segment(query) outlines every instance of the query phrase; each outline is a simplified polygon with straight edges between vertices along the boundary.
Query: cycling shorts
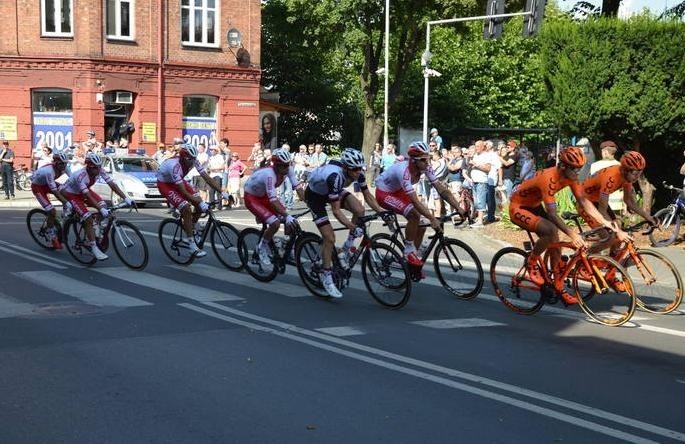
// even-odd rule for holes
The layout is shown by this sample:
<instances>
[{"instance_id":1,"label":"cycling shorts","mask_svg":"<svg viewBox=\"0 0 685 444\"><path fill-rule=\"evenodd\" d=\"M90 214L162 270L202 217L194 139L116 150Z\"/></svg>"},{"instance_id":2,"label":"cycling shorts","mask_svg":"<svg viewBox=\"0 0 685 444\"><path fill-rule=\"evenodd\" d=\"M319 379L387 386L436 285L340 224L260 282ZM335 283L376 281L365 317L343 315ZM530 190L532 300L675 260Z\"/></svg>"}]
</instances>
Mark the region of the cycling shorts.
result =
<instances>
[{"instance_id":1,"label":"cycling shorts","mask_svg":"<svg viewBox=\"0 0 685 444\"><path fill-rule=\"evenodd\" d=\"M549 219L548 215L544 208L540 205L536 207L529 207L517 205L512 203L509 208L509 213L511 221L520 227L530 232L537 232L537 227L541 219Z\"/></svg>"},{"instance_id":2,"label":"cycling shorts","mask_svg":"<svg viewBox=\"0 0 685 444\"><path fill-rule=\"evenodd\" d=\"M255 196L245 191L244 198L245 207L255 216L257 223L265 223L270 225L276 221L279 217L273 209L269 198L266 194L261 197Z\"/></svg>"},{"instance_id":3,"label":"cycling shorts","mask_svg":"<svg viewBox=\"0 0 685 444\"><path fill-rule=\"evenodd\" d=\"M178 185L174 183L167 183L158 181L157 185L161 195L165 197L170 207L181 210L190 203L185 198L178 190ZM188 193L195 197L199 197L199 193L190 184L190 183L184 180L183 183Z\"/></svg>"},{"instance_id":4,"label":"cycling shorts","mask_svg":"<svg viewBox=\"0 0 685 444\"><path fill-rule=\"evenodd\" d=\"M48 195L51 191L47 185L40 185L32 184L31 189L34 195L43 209L48 212L52 210L53 206L49 199Z\"/></svg>"},{"instance_id":5,"label":"cycling shorts","mask_svg":"<svg viewBox=\"0 0 685 444\"><path fill-rule=\"evenodd\" d=\"M77 194L65 192L62 192L64 198L68 200L72 204L74 212L83 220L87 219L91 214L88 208L86 203L84 194L81 193ZM96 201L99 207L104 207L104 201L98 194L91 190L89 190L88 194L92 199Z\"/></svg>"},{"instance_id":6,"label":"cycling shorts","mask_svg":"<svg viewBox=\"0 0 685 444\"><path fill-rule=\"evenodd\" d=\"M392 192L388 192L384 191L379 188L376 188L375 196L377 201L382 208L393 211L397 214L401 214L406 217L414 207L414 206L408 194L402 189Z\"/></svg>"},{"instance_id":7,"label":"cycling shorts","mask_svg":"<svg viewBox=\"0 0 685 444\"><path fill-rule=\"evenodd\" d=\"M305 201L308 207L312 211L314 223L319 227L330 223L327 211L326 206L330 202L327 196L318 194L312 191L308 186L305 190ZM340 194L339 200L342 207L347 197L352 194L347 190L343 190Z\"/></svg>"}]
</instances>

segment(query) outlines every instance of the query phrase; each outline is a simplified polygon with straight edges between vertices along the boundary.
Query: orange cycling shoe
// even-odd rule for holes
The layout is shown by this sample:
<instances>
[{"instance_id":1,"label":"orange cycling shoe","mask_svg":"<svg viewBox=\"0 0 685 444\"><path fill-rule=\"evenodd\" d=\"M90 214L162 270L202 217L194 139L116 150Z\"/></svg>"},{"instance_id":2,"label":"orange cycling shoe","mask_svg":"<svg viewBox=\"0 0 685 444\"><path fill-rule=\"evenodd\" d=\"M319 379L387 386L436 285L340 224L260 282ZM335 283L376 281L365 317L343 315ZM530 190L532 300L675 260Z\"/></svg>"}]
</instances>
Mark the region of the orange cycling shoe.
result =
<instances>
[{"instance_id":1,"label":"orange cycling shoe","mask_svg":"<svg viewBox=\"0 0 685 444\"><path fill-rule=\"evenodd\" d=\"M532 264L530 260L526 263L527 278L533 283L537 285L542 286L545 282L542 272L537 262L532 262Z\"/></svg>"},{"instance_id":2,"label":"orange cycling shoe","mask_svg":"<svg viewBox=\"0 0 685 444\"><path fill-rule=\"evenodd\" d=\"M560 291L560 297L563 302L566 306L570 305L574 305L578 304L578 298L576 295L569 293L565 290Z\"/></svg>"}]
</instances>

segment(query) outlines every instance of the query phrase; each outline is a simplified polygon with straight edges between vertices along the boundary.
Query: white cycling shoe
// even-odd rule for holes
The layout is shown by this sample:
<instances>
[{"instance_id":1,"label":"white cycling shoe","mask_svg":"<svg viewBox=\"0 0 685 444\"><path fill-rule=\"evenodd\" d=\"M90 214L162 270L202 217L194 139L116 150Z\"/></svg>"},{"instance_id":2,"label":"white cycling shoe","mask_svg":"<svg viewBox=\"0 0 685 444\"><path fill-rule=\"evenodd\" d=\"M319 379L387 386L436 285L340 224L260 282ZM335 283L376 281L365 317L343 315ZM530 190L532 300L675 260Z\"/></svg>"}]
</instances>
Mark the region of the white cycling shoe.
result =
<instances>
[{"instance_id":1,"label":"white cycling shoe","mask_svg":"<svg viewBox=\"0 0 685 444\"><path fill-rule=\"evenodd\" d=\"M262 246L258 246L257 249L259 260L262 266L267 267L271 266L272 264L271 260L269 256L270 252L269 248L266 244Z\"/></svg>"},{"instance_id":2,"label":"white cycling shoe","mask_svg":"<svg viewBox=\"0 0 685 444\"><path fill-rule=\"evenodd\" d=\"M324 288L330 297L335 298L342 298L343 296L341 292L337 288L334 283L332 275L329 273L321 273L321 281Z\"/></svg>"},{"instance_id":3,"label":"white cycling shoe","mask_svg":"<svg viewBox=\"0 0 685 444\"><path fill-rule=\"evenodd\" d=\"M199 258L203 257L207 255L207 252L199 248L195 242L194 241L190 241L189 243L188 241L188 248L191 254L198 258Z\"/></svg>"},{"instance_id":4,"label":"white cycling shoe","mask_svg":"<svg viewBox=\"0 0 685 444\"><path fill-rule=\"evenodd\" d=\"M92 245L90 248L92 253L95 257L98 261L107 260L109 257L96 246L98 245Z\"/></svg>"}]
</instances>

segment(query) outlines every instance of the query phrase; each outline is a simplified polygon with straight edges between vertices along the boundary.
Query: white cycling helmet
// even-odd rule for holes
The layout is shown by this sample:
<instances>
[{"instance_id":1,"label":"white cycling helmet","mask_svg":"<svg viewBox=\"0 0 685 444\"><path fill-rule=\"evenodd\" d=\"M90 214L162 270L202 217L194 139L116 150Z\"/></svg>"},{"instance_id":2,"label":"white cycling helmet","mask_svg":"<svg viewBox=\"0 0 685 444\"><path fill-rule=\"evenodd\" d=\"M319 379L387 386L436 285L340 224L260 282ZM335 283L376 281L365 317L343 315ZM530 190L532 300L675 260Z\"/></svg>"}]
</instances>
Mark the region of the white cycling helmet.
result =
<instances>
[{"instance_id":1,"label":"white cycling helmet","mask_svg":"<svg viewBox=\"0 0 685 444\"><path fill-rule=\"evenodd\" d=\"M341 161L346 167L351 168L360 168L364 167L365 163L364 157L362 153L358 150L353 148L345 148L342 153L341 157Z\"/></svg>"},{"instance_id":2,"label":"white cycling helmet","mask_svg":"<svg viewBox=\"0 0 685 444\"><path fill-rule=\"evenodd\" d=\"M103 160L102 156L98 154L93 152L90 152L86 154L85 159L85 163L88 164L99 167L102 166Z\"/></svg>"},{"instance_id":3,"label":"white cycling helmet","mask_svg":"<svg viewBox=\"0 0 685 444\"><path fill-rule=\"evenodd\" d=\"M273 165L280 164L290 164L293 159L291 154L287 150L283 149L277 149L272 152L271 161Z\"/></svg>"},{"instance_id":4,"label":"white cycling helmet","mask_svg":"<svg viewBox=\"0 0 685 444\"><path fill-rule=\"evenodd\" d=\"M181 145L179 156L183 158L189 158L194 159L197 157L198 153L197 149L194 145L190 144L182 144L184 145Z\"/></svg>"},{"instance_id":5,"label":"white cycling helmet","mask_svg":"<svg viewBox=\"0 0 685 444\"><path fill-rule=\"evenodd\" d=\"M424 142L420 141L414 141L409 145L408 150L408 155L411 157L422 157L427 156L431 153L428 147Z\"/></svg>"}]
</instances>

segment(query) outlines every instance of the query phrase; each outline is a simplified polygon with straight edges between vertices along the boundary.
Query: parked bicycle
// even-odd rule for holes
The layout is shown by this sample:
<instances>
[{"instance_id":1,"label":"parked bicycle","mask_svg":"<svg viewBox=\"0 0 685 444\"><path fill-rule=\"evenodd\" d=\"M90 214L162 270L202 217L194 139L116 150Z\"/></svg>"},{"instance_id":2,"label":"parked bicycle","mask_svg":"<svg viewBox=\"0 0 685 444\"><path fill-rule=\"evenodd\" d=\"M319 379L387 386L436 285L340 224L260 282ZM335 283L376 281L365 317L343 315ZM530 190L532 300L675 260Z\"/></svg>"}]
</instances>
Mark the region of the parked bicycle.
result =
<instances>
[{"instance_id":1,"label":"parked bicycle","mask_svg":"<svg viewBox=\"0 0 685 444\"><path fill-rule=\"evenodd\" d=\"M279 274L285 274L286 265L297 265L293 255L297 244L307 237L316 236L312 233L309 233L302 230L299 224L296 225L293 232L289 236L281 237L275 237L269 244L270 252L269 257L272 265L265 266L260 262L258 251L258 246L267 227L267 224L262 224L261 230L254 228L243 229L238 238L239 254L243 266L250 275L259 281L264 282L270 282ZM296 220L310 212L310 209L301 213L292 215Z\"/></svg>"},{"instance_id":2,"label":"parked bicycle","mask_svg":"<svg viewBox=\"0 0 685 444\"><path fill-rule=\"evenodd\" d=\"M198 247L202 249L208 239L217 258L224 266L233 271L241 271L242 263L238 251L238 238L239 234L236 228L229 223L219 220L214 216L213 209L219 202L208 202L209 209L199 220L208 219L201 230L193 233ZM179 214L176 210L172 210L173 217L164 219L160 224L158 231L159 240L164 252L172 261L182 265L187 265L192 263L196 256L189 248Z\"/></svg>"},{"instance_id":3,"label":"parked bicycle","mask_svg":"<svg viewBox=\"0 0 685 444\"><path fill-rule=\"evenodd\" d=\"M533 283L527 271L526 263L529 252L515 247L505 247L496 253L491 261L490 275L493 286L497 295L506 306L517 313L530 315L539 311L545 303L554 304L561 298L562 291L569 288L576 296L578 305L589 317L602 324L610 326L619 326L631 319L636 307L635 290L630 276L616 260L608 256L588 255L586 248L577 248L570 242L555 242L549 246L539 264L545 283L541 286ZM553 274L550 259L552 250L558 250L562 255L557 274ZM581 233L581 237L587 239L595 237L606 228L600 227ZM528 232L531 246L533 242L532 234ZM565 305L571 303L564 301Z\"/></svg>"},{"instance_id":4,"label":"parked bicycle","mask_svg":"<svg viewBox=\"0 0 685 444\"><path fill-rule=\"evenodd\" d=\"M129 221L119 219L116 215L117 211L127 206L125 202L110 208L110 216L104 219L99 212L90 212L98 248L103 252L107 251L111 242L117 256L127 267L137 270L141 270L147 265L149 256L148 247L142 234L138 228ZM73 212L70 216L65 219L62 234L62 241L70 254L76 261L85 265L91 265L95 263L96 259L89 246L85 228L77 213ZM138 210L134 205L130 210Z\"/></svg>"},{"instance_id":5,"label":"parked bicycle","mask_svg":"<svg viewBox=\"0 0 685 444\"><path fill-rule=\"evenodd\" d=\"M408 266L402 255L394 251L390 246L376 242L372 242L368 234L368 223L380 217L388 217L392 212L382 212L377 214L360 217L357 224L364 231L359 248L355 249L347 260L349 266L345 267L341 264L337 254L332 254L332 269L333 279L337 288L341 291L350 286L352 270L361 257L361 270L364 283L371 296L380 304L389 308L398 309L406 305L411 293L411 283ZM322 269L321 247L322 243L321 237L315 234L307 234L296 244L295 255L298 272L302 281L311 293L322 298L329 298L321 282L320 276ZM335 230L347 230L346 226Z\"/></svg>"},{"instance_id":6,"label":"parked bicycle","mask_svg":"<svg viewBox=\"0 0 685 444\"><path fill-rule=\"evenodd\" d=\"M661 184L667 189L678 193L673 202L666 207L656 212L653 217L658 221L658 226L656 230L652 231L649 237L653 246L657 247L661 247L670 245L676 241L678 237L682 219L685 218L685 191L681 188L676 187L668 184L665 181Z\"/></svg>"},{"instance_id":7,"label":"parked bicycle","mask_svg":"<svg viewBox=\"0 0 685 444\"><path fill-rule=\"evenodd\" d=\"M460 240L446 237L443 231L438 231L433 235L429 237L429 244L419 249L418 255L425 265L433 253L432 257L435 273L439 281L448 292L460 299L469 300L475 298L482 290L484 275L481 263L476 253L464 242ZM393 211L385 220L384 225L389 227L391 234L385 233L378 233L372 236L372 241L390 245L398 254L403 255L405 240L403 227L399 224L397 216ZM422 270L409 266L410 276L416 283L422 279ZM452 220L459 213L455 212L438 218L443 223ZM420 227L429 227L430 223L422 223ZM467 220L461 219L455 225L460 225Z\"/></svg>"},{"instance_id":8,"label":"parked bicycle","mask_svg":"<svg viewBox=\"0 0 685 444\"><path fill-rule=\"evenodd\" d=\"M24 164L21 164L13 169L13 177L15 189L26 191L31 190L31 176L32 174ZM1 174L0 177L0 188L4 189L4 185Z\"/></svg>"}]
</instances>

